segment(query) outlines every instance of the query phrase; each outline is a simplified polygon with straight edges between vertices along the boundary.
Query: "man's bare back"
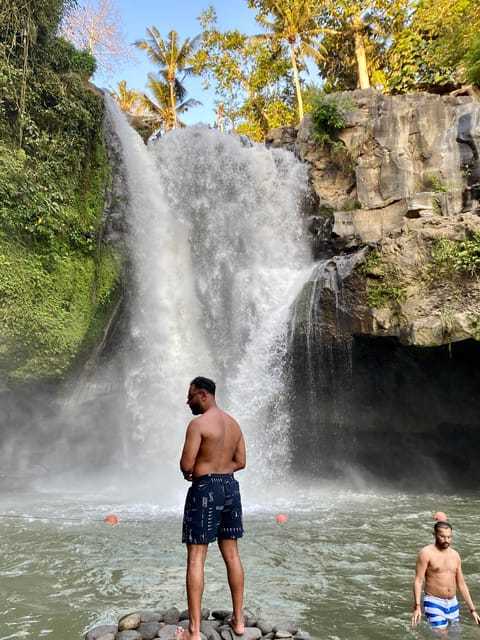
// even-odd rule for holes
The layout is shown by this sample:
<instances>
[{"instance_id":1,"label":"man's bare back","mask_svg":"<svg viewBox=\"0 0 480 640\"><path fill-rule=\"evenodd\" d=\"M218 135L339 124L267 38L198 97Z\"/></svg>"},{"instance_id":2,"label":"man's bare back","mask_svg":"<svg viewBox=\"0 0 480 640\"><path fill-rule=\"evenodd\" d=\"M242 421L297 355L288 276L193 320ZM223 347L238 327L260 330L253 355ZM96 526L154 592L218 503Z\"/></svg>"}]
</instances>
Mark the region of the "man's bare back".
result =
<instances>
[{"instance_id":1,"label":"man's bare back","mask_svg":"<svg viewBox=\"0 0 480 640\"><path fill-rule=\"evenodd\" d=\"M245 448L241 430L237 422L229 415L216 406L212 406L202 414L191 421L187 428L185 444L181 460L182 471L187 472L195 478L211 473L226 474L235 472L245 466Z\"/></svg>"}]
</instances>

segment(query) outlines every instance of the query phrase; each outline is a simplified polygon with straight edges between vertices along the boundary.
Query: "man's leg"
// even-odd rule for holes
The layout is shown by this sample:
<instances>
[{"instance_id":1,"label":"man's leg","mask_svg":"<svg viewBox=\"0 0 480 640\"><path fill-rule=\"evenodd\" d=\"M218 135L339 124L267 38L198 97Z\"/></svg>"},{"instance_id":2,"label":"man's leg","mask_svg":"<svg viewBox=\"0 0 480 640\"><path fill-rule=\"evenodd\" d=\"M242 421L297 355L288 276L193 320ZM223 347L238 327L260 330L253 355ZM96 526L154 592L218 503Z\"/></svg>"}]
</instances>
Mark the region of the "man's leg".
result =
<instances>
[{"instance_id":1,"label":"man's leg","mask_svg":"<svg viewBox=\"0 0 480 640\"><path fill-rule=\"evenodd\" d=\"M189 544L187 547L187 568L186 579L187 597L189 616L189 629L188 638L195 640L200 640L201 607L204 585L204 567L208 548L208 544Z\"/></svg>"},{"instance_id":2,"label":"man's leg","mask_svg":"<svg viewBox=\"0 0 480 640\"><path fill-rule=\"evenodd\" d=\"M241 635L244 633L243 610L244 578L244 572L238 550L237 539L223 539L218 540L219 547L227 569L227 576L232 598L233 614L231 626L237 635Z\"/></svg>"}]
</instances>

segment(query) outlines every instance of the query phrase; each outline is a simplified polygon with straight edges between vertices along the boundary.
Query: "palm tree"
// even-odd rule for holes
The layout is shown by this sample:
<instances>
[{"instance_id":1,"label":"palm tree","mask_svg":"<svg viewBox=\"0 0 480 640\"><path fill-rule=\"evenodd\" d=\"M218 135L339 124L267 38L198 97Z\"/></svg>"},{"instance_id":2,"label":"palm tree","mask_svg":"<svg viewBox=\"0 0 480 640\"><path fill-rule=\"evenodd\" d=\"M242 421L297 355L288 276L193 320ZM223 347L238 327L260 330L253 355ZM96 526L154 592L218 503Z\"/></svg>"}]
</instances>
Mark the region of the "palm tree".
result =
<instances>
[{"instance_id":1,"label":"palm tree","mask_svg":"<svg viewBox=\"0 0 480 640\"><path fill-rule=\"evenodd\" d=\"M111 90L110 94L116 101L119 105L122 111L131 115L137 116L141 115L142 107L141 103L143 98L142 94L135 90L127 89L127 85L124 79L117 84L117 89Z\"/></svg>"},{"instance_id":2,"label":"palm tree","mask_svg":"<svg viewBox=\"0 0 480 640\"><path fill-rule=\"evenodd\" d=\"M184 127L187 125L178 119L177 114L185 113L188 109L201 103L195 99L183 100L185 91L183 95L177 94L175 97L176 108L174 113L171 107L171 88L169 84L151 72L148 76L149 82L147 86L153 95L153 99L146 94L143 94L141 104L144 115L143 119L148 125L151 133L159 129L163 131L168 131L178 127Z\"/></svg>"},{"instance_id":3,"label":"palm tree","mask_svg":"<svg viewBox=\"0 0 480 640\"><path fill-rule=\"evenodd\" d=\"M288 44L296 91L298 108L298 114L300 121L303 117L303 104L299 76L299 67L298 60L304 64L305 58L310 57L316 60L321 60L323 47L317 39L326 30L319 26L315 19L316 13L312 0L249 0L249 8L258 8L262 11L255 19L264 27L268 29L269 33L253 37L257 39L269 39L273 42L280 43L285 40ZM268 19L269 14L274 18L272 20Z\"/></svg>"},{"instance_id":4,"label":"palm tree","mask_svg":"<svg viewBox=\"0 0 480 640\"><path fill-rule=\"evenodd\" d=\"M187 66L190 62L191 57L198 44L200 36L191 39L187 38L182 44L178 43L178 33L174 30L170 31L166 40L162 39L159 31L154 26L147 30L148 39L136 41L135 45L146 52L150 60L159 67L159 73L167 84L169 89L168 106L172 115L172 128L176 128L178 124L177 113L179 109L176 102L184 100L187 92L183 84L184 78L193 74L192 66Z\"/></svg>"}]
</instances>

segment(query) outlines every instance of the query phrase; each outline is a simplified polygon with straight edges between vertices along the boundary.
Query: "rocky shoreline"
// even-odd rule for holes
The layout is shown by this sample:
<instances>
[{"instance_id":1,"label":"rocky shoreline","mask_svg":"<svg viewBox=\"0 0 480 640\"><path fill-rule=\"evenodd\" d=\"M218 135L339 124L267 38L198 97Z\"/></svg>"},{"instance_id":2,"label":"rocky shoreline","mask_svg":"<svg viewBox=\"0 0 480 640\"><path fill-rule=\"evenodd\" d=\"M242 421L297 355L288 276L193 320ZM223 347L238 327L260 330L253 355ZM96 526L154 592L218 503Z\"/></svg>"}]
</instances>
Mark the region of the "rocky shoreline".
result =
<instances>
[{"instance_id":1,"label":"rocky shoreline","mask_svg":"<svg viewBox=\"0 0 480 640\"><path fill-rule=\"evenodd\" d=\"M175 631L179 627L188 628L188 610L181 611L175 606L168 609L160 611L144 610L128 613L120 618L117 625L105 625L94 627L86 633L85 640L152 640L159 638L166 640L173 640ZM220 609L211 611L206 609L202 609L201 633L204 640L269 640L294 638L298 640L312 640L309 635L301 631L296 623L292 620L281 620L275 623L269 623L260 617L250 616L244 616L245 632L241 637L235 634L228 622L232 614L231 610Z\"/></svg>"}]
</instances>

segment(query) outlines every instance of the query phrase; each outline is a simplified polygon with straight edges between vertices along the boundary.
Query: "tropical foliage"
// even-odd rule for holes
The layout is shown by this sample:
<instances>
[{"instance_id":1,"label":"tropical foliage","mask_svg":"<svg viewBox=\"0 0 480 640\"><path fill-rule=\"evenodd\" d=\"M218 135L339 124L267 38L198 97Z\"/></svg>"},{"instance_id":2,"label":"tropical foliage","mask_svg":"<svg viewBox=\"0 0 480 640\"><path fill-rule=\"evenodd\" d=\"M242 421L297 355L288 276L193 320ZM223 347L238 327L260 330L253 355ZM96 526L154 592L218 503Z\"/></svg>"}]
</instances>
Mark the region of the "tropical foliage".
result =
<instances>
[{"instance_id":1,"label":"tropical foliage","mask_svg":"<svg viewBox=\"0 0 480 640\"><path fill-rule=\"evenodd\" d=\"M302 93L300 84L299 69L306 69L305 60L308 56L316 60L322 59L325 49L318 38L324 30L315 19L318 11L317 3L310 0L248 0L249 7L258 9L257 20L268 32L262 36L256 36L255 41L261 38L270 40L273 45L279 47L286 43L289 52L295 85L299 121L304 117Z\"/></svg>"},{"instance_id":2,"label":"tropical foliage","mask_svg":"<svg viewBox=\"0 0 480 640\"><path fill-rule=\"evenodd\" d=\"M110 94L116 101L119 105L121 110L133 116L140 116L142 113L142 106L143 94L136 90L128 89L126 81L122 80L117 85L117 89L111 90Z\"/></svg>"},{"instance_id":3,"label":"tropical foliage","mask_svg":"<svg viewBox=\"0 0 480 640\"><path fill-rule=\"evenodd\" d=\"M214 6L204 10L198 18L202 29L201 35L180 45L177 33L172 30L164 42L156 28L147 31L148 38L137 43L148 55L159 71L158 82L168 82L170 90L167 104L163 87L157 86L157 96L149 95L146 102L166 128L178 126L175 118L177 101L184 111L197 103L185 99L185 81L192 72L201 76L204 88L215 90L217 112L214 124L223 130L247 133L255 139L262 139L267 131L282 124L296 124L311 107L307 96L320 88L306 83L307 73L317 66L322 90L327 93L374 86L388 93L422 90L445 92L460 88L466 81L478 85L480 15L476 0L246 0L264 33L248 35L237 30L220 31ZM170 117L164 107L173 113Z\"/></svg>"},{"instance_id":4,"label":"tropical foliage","mask_svg":"<svg viewBox=\"0 0 480 640\"><path fill-rule=\"evenodd\" d=\"M201 45L195 58L197 71L204 78L206 87L214 87L228 129L256 130L259 138L272 126L272 114L286 118L282 124L296 123L304 111L303 103L310 87L305 85L305 72L316 60L324 92L329 92L374 86L391 93L420 89L447 91L461 87L464 82L478 83L480 13L475 0L248 0L249 6L257 12L256 19L266 32L250 38L238 31L219 31L214 7L202 13L199 19L203 29Z\"/></svg>"},{"instance_id":5,"label":"tropical foliage","mask_svg":"<svg viewBox=\"0 0 480 640\"><path fill-rule=\"evenodd\" d=\"M102 131L103 99L87 81L95 69L95 60L55 35L62 13L63 3L58 0L32 0L9 3L9 8L0 10L0 140L0 320L2 331L0 357L0 371L4 371L3 358L14 356L13 379L27 379L38 375L55 376L66 370L87 338L99 314L113 294L117 270L112 252L101 242L98 227L107 175L107 163ZM0 386L6 382L0 374ZM57 336L62 331L63 341Z\"/></svg>"},{"instance_id":6,"label":"tropical foliage","mask_svg":"<svg viewBox=\"0 0 480 640\"><path fill-rule=\"evenodd\" d=\"M438 280L446 277L451 278L455 272L462 275L477 276L480 272L480 234L478 231L473 233L471 237L461 241L455 241L443 238L439 239L436 243L433 249L427 271L427 277L431 280Z\"/></svg>"},{"instance_id":7,"label":"tropical foliage","mask_svg":"<svg viewBox=\"0 0 480 640\"><path fill-rule=\"evenodd\" d=\"M312 109L310 115L315 136L319 143L334 146L336 142L335 138L335 134L346 126L348 119L348 115L352 110L354 106L353 102L346 97L342 97L338 94L327 94L319 93L311 99Z\"/></svg>"},{"instance_id":8,"label":"tropical foliage","mask_svg":"<svg viewBox=\"0 0 480 640\"><path fill-rule=\"evenodd\" d=\"M470 45L465 59L466 69L466 80L480 87L480 35L477 35L472 41Z\"/></svg>"},{"instance_id":9,"label":"tropical foliage","mask_svg":"<svg viewBox=\"0 0 480 640\"><path fill-rule=\"evenodd\" d=\"M171 96L171 85L163 80L162 76L151 73L148 76L148 81L147 87L153 97L143 93L141 98L142 114L142 118L149 128L150 133L154 133L155 131L166 132L178 127L182 128L187 125L179 119L179 115L185 113L192 107L196 106L199 102L192 98L185 101L186 90L180 91L179 87L184 88L180 83L174 84L175 109L172 109Z\"/></svg>"},{"instance_id":10,"label":"tropical foliage","mask_svg":"<svg viewBox=\"0 0 480 640\"><path fill-rule=\"evenodd\" d=\"M159 76L168 84L168 92L167 107L171 113L171 129L179 126L178 115L178 103L183 101L182 110L189 109L185 102L187 91L183 83L185 78L193 74L194 70L190 64L190 60L198 43L199 38L187 39L182 43L179 42L178 33L174 30L169 31L167 39L163 39L157 28L154 25L151 29L147 29L147 38L135 42L138 48L145 51L151 61L159 70ZM158 82L162 80L150 78L150 85L156 86L159 94ZM197 100L189 105L198 104Z\"/></svg>"},{"instance_id":11,"label":"tropical foliage","mask_svg":"<svg viewBox=\"0 0 480 640\"><path fill-rule=\"evenodd\" d=\"M318 19L324 29L323 45L327 53L318 65L320 73L325 82L324 87L325 91L340 90L349 90L357 88L367 88L371 85L385 85L385 69L387 64L389 43L398 31L403 26L410 2L403 0L324 0Z\"/></svg>"},{"instance_id":12,"label":"tropical foliage","mask_svg":"<svg viewBox=\"0 0 480 640\"><path fill-rule=\"evenodd\" d=\"M218 104L217 124L227 131L236 131L250 135L255 140L262 139L270 128L287 124L294 124L295 118L294 96L291 90L292 84L291 68L287 58L267 41L254 43L252 39L237 30L222 32L218 29L217 17L214 8L212 6L201 14L200 21L202 28L201 43L194 57L194 67L197 73L203 77L205 90L214 86Z\"/></svg>"},{"instance_id":13,"label":"tropical foliage","mask_svg":"<svg viewBox=\"0 0 480 640\"><path fill-rule=\"evenodd\" d=\"M480 30L480 13L477 0L417 0L413 5L412 9L406 16L402 30L395 34L390 48L386 67L388 88L392 91L399 92L442 87L452 89L460 85L468 76L470 47L477 37Z\"/></svg>"}]
</instances>

